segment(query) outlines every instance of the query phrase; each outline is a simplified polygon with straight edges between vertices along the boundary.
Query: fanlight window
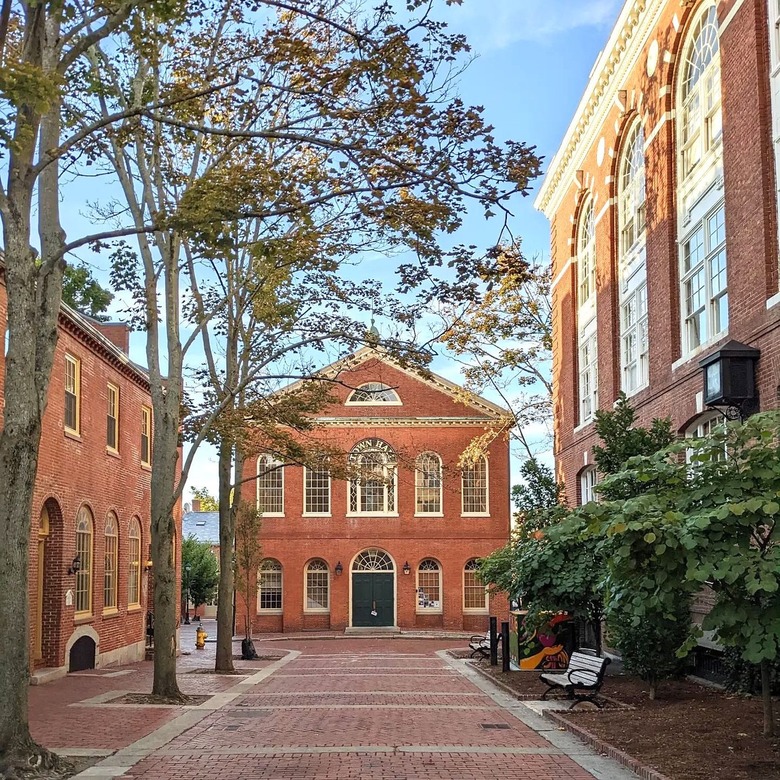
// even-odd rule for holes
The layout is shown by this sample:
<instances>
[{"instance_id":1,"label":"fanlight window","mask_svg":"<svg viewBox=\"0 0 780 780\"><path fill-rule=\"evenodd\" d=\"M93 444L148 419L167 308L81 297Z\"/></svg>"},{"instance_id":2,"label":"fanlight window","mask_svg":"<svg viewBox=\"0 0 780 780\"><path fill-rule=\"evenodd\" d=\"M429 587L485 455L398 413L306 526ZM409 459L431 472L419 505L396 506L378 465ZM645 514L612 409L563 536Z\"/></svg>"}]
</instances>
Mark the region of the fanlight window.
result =
<instances>
[{"instance_id":1,"label":"fanlight window","mask_svg":"<svg viewBox=\"0 0 780 780\"><path fill-rule=\"evenodd\" d=\"M620 196L621 250L624 256L644 236L645 224L646 192L644 147L645 141L644 132L640 123L637 123L628 140L623 161Z\"/></svg>"},{"instance_id":2,"label":"fanlight window","mask_svg":"<svg viewBox=\"0 0 780 780\"><path fill-rule=\"evenodd\" d=\"M265 559L260 566L258 580L258 611L278 611L282 609L282 568L280 563L273 559Z\"/></svg>"},{"instance_id":3,"label":"fanlight window","mask_svg":"<svg viewBox=\"0 0 780 780\"><path fill-rule=\"evenodd\" d=\"M416 502L416 514L442 514L442 465L440 457L436 453L427 452L422 454L417 458L415 476Z\"/></svg>"},{"instance_id":4,"label":"fanlight window","mask_svg":"<svg viewBox=\"0 0 780 780\"><path fill-rule=\"evenodd\" d=\"M387 443L378 439L367 439L355 446L350 454L350 464L354 473L349 482L349 512L356 514L396 514L396 479L397 459L395 453Z\"/></svg>"},{"instance_id":5,"label":"fanlight window","mask_svg":"<svg viewBox=\"0 0 780 780\"><path fill-rule=\"evenodd\" d=\"M388 554L381 550L375 548L371 548L360 553L355 560L352 567L352 571L378 571L390 572L394 571L393 563Z\"/></svg>"},{"instance_id":6,"label":"fanlight window","mask_svg":"<svg viewBox=\"0 0 780 780\"><path fill-rule=\"evenodd\" d=\"M346 402L347 404L362 405L400 405L401 401L396 391L386 384L379 382L369 382L361 385L350 394Z\"/></svg>"},{"instance_id":7,"label":"fanlight window","mask_svg":"<svg viewBox=\"0 0 780 780\"><path fill-rule=\"evenodd\" d=\"M578 278L578 306L581 308L590 301L595 292L595 269L596 265L595 250L595 218L592 200L587 205L580 221L578 244L577 270Z\"/></svg>"},{"instance_id":8,"label":"fanlight window","mask_svg":"<svg viewBox=\"0 0 780 780\"><path fill-rule=\"evenodd\" d=\"M327 611L329 608L329 572L327 564L323 561L319 559L315 559L308 564L306 572L306 609L312 611Z\"/></svg>"},{"instance_id":9,"label":"fanlight window","mask_svg":"<svg viewBox=\"0 0 780 780\"><path fill-rule=\"evenodd\" d=\"M418 568L417 579L417 611L441 611L442 607L441 596L441 570L439 565L434 559L426 559L421 562Z\"/></svg>"}]
</instances>

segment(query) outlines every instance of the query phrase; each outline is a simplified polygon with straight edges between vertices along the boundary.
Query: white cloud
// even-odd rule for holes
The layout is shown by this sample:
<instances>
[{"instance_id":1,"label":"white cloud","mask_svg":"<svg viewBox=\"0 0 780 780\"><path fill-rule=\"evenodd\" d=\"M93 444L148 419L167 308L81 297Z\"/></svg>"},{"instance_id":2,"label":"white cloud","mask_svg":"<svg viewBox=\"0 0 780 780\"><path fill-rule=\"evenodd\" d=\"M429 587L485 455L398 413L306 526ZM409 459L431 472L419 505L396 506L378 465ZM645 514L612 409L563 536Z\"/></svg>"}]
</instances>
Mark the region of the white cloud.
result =
<instances>
[{"instance_id":1,"label":"white cloud","mask_svg":"<svg viewBox=\"0 0 780 780\"><path fill-rule=\"evenodd\" d=\"M617 18L623 0L465 0L464 5L451 5L443 15L453 31L466 33L478 54L504 47L519 41L530 41L543 42L559 33L583 27L611 26Z\"/></svg>"}]
</instances>

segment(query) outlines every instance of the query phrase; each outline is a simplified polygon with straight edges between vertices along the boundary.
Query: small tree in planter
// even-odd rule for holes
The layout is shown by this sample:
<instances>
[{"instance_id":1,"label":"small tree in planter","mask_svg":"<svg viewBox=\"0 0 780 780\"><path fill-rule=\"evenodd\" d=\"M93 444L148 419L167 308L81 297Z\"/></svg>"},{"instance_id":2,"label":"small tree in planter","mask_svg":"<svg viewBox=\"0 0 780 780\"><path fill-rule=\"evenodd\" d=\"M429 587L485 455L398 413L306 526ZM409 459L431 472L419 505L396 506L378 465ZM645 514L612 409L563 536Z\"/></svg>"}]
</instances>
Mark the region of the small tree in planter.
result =
<instances>
[{"instance_id":1,"label":"small tree in planter","mask_svg":"<svg viewBox=\"0 0 780 780\"><path fill-rule=\"evenodd\" d=\"M260 542L260 534L262 519L262 514L249 504L242 502L237 512L235 526L235 577L236 589L244 600L244 638L242 642L242 659L251 660L257 657L252 638L252 617L259 584L259 570L262 560L262 546Z\"/></svg>"}]
</instances>

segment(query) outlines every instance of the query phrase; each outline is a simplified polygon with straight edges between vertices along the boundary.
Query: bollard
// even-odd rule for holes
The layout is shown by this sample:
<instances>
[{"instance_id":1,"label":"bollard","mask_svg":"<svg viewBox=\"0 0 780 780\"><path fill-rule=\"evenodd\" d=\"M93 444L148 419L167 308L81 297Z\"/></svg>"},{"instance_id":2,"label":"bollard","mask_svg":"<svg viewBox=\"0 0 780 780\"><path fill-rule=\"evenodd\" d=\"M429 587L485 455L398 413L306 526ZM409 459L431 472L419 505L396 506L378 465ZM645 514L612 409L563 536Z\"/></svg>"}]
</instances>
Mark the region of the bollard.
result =
<instances>
[{"instance_id":1,"label":"bollard","mask_svg":"<svg viewBox=\"0 0 780 780\"><path fill-rule=\"evenodd\" d=\"M494 616L490 616L489 621L490 643L490 666L497 666L497 648L498 644L497 627L497 618Z\"/></svg>"},{"instance_id":2,"label":"bollard","mask_svg":"<svg viewBox=\"0 0 780 780\"><path fill-rule=\"evenodd\" d=\"M509 622L505 621L501 625L502 656L502 671L507 673L510 669L509 646Z\"/></svg>"}]
</instances>

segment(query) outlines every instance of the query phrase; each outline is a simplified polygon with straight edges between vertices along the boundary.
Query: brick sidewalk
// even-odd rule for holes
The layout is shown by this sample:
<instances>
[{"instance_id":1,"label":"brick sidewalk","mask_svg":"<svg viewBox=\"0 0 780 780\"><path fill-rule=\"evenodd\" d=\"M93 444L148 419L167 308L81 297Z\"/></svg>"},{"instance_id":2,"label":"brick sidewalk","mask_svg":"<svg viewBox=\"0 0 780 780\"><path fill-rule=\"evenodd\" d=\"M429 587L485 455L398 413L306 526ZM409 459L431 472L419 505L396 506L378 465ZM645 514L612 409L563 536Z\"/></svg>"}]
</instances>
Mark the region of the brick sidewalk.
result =
<instances>
[{"instance_id":1,"label":"brick sidewalk","mask_svg":"<svg viewBox=\"0 0 780 780\"><path fill-rule=\"evenodd\" d=\"M161 707L115 704L110 701L124 692L149 692L152 683L150 662L74 675L31 690L31 719L34 736L48 746L65 752L108 756L79 777L112 778L241 780L245 777L312 780L360 779L483 780L488 777L546 780L624 780L635 776L598 757L477 676L469 668L440 651L459 644L450 640L408 639L349 639L255 642L258 654L284 656L243 665L241 677L190 673L213 664L214 645L180 658L180 685L185 692L214 694L200 707ZM181 633L185 650L191 634L194 647L194 626Z\"/></svg>"}]
</instances>

